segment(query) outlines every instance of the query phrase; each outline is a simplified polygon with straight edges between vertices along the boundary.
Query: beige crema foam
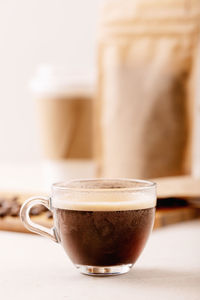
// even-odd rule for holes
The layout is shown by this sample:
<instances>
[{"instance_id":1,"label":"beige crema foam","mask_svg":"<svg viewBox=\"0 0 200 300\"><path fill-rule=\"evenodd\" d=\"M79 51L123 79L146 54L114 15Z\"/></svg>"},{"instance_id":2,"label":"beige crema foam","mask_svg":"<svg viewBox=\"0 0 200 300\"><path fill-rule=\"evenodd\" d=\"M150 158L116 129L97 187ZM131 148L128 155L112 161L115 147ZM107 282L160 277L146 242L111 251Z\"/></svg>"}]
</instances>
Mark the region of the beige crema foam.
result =
<instances>
[{"instance_id":1,"label":"beige crema foam","mask_svg":"<svg viewBox=\"0 0 200 300\"><path fill-rule=\"evenodd\" d=\"M63 209L69 210L88 211L114 211L131 210L135 210L151 208L156 206L156 195L154 191L149 191L145 193L143 192L138 192L133 194L124 192L118 193L112 192L106 193L102 192L84 193L80 193L66 194L59 195L53 196L52 203L53 207Z\"/></svg>"}]
</instances>

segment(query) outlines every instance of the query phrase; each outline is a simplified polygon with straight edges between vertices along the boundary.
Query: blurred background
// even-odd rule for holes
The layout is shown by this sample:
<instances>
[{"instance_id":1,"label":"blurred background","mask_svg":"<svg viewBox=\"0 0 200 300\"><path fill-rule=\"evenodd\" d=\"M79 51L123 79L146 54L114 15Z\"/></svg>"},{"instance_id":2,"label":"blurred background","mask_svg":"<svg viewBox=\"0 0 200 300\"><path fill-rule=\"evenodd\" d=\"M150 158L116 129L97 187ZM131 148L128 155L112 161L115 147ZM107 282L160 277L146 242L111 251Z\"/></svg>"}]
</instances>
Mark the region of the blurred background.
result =
<instances>
[{"instance_id":1,"label":"blurred background","mask_svg":"<svg viewBox=\"0 0 200 300\"><path fill-rule=\"evenodd\" d=\"M50 64L56 66L61 66L65 68L67 74L72 75L77 74L83 77L95 72L95 51L96 29L98 10L100 0L72 1L55 0L29 1L21 0L17 1L11 0L6 1L2 0L0 4L0 34L1 38L0 77L1 84L0 95L0 138L1 142L0 153L0 163L33 162L38 162L41 158L41 149L38 142L38 129L32 92L30 90L28 84L34 75L39 64Z\"/></svg>"},{"instance_id":2,"label":"blurred background","mask_svg":"<svg viewBox=\"0 0 200 300\"><path fill-rule=\"evenodd\" d=\"M75 178L92 177L112 177L160 179L164 184L161 193L163 197L186 197L193 191L199 193L197 185L200 175L200 92L199 88L200 68L200 1L179 0L176 5L170 0L155 1L139 0L116 1L110 0L61 1L45 0L39 1L9 0L0 2L0 34L1 38L0 75L1 84L0 93L0 166L1 170L0 187L2 191L26 192L49 191L53 182ZM180 179L179 191L174 190ZM169 185L165 181L172 180L169 191ZM187 178L191 184L184 185Z\"/></svg>"},{"instance_id":3,"label":"blurred background","mask_svg":"<svg viewBox=\"0 0 200 300\"><path fill-rule=\"evenodd\" d=\"M0 2L0 34L1 38L0 77L1 81L0 98L0 164L5 175L2 181L9 176L13 176L13 183L20 167L23 176L30 179L33 172L41 174L35 179L38 183L47 182L48 188L53 181L78 177L129 177L150 178L180 175L200 175L200 150L199 75L199 11L198 2L181 1L175 6L170 0L167 6L164 0L160 3L127 0L125 4L119 1L84 0L86 1L41 1L9 0Z\"/></svg>"}]
</instances>

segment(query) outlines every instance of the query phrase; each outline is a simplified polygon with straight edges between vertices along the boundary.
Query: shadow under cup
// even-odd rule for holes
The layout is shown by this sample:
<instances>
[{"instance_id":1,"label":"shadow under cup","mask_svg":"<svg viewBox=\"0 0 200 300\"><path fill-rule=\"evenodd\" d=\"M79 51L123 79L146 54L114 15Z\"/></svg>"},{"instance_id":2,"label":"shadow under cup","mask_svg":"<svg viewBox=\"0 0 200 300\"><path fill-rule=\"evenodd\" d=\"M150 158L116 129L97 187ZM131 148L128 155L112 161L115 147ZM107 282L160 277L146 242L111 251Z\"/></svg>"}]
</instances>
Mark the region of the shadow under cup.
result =
<instances>
[{"instance_id":1,"label":"shadow under cup","mask_svg":"<svg viewBox=\"0 0 200 300\"><path fill-rule=\"evenodd\" d=\"M57 183L52 186L52 195L50 201L50 208L53 212L54 222L54 228L45 234L61 244L72 261L80 271L82 273L90 275L113 275L122 274L128 272L142 252L153 226L155 216L156 194L156 188L155 183L139 180L113 179L93 179L89 180L75 180L64 183ZM44 230L40 227L40 232L35 228L35 223L32 228L25 221L25 225L31 230L44 235ZM23 216L23 207L21 214ZM35 197L33 201L37 201Z\"/></svg>"}]
</instances>

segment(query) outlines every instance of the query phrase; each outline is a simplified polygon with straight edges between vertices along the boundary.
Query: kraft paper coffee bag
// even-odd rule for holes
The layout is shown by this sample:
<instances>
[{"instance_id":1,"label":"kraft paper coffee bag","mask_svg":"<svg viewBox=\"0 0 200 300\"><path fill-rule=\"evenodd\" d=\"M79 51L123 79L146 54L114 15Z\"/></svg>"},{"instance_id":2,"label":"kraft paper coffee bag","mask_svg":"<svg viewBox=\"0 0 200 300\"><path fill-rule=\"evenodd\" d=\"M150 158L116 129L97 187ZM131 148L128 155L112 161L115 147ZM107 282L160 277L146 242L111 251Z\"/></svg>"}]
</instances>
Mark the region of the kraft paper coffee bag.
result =
<instances>
[{"instance_id":1,"label":"kraft paper coffee bag","mask_svg":"<svg viewBox=\"0 0 200 300\"><path fill-rule=\"evenodd\" d=\"M190 0L161 0L157 1L149 0L128 0L124 1L110 0L105 2L101 17L98 50L98 68L99 72L98 89L96 133L97 140L96 147L96 155L98 163L98 175L104 177L138 177L147 178L187 174L191 173L192 156L194 144L194 112L197 83L197 60L200 52L199 41L200 1Z\"/></svg>"}]
</instances>

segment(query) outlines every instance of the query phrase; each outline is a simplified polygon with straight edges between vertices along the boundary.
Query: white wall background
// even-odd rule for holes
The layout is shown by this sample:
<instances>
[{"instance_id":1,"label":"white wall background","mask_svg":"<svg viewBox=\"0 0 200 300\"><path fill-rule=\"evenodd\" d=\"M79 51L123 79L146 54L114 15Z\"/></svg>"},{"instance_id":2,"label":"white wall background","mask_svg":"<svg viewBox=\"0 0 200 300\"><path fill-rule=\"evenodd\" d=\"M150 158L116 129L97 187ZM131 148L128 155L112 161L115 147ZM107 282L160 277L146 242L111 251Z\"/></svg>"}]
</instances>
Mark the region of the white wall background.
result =
<instances>
[{"instance_id":1,"label":"white wall background","mask_svg":"<svg viewBox=\"0 0 200 300\"><path fill-rule=\"evenodd\" d=\"M38 64L43 63L49 63L57 65L63 65L72 73L81 72L86 74L95 68L95 45L96 25L98 13L98 7L101 0L34 0L1 0L0 3L0 162L38 161L40 157L40 147L38 143L37 121L35 117L34 104L32 100L32 96L28 88L28 82L32 77Z\"/></svg>"},{"instance_id":2,"label":"white wall background","mask_svg":"<svg viewBox=\"0 0 200 300\"><path fill-rule=\"evenodd\" d=\"M39 143L37 122L32 95L28 87L28 83L35 73L36 67L41 63L49 63L55 65L64 65L69 72L69 74L74 73L90 74L95 67L95 50L96 28L99 6L102 0L5 0L1 0L0 3L0 163L27 162L34 162L39 160L41 156L41 151ZM200 145L198 142L195 153L195 162L196 173L200 174L200 169L199 164L200 160L199 149ZM200 126L196 137L196 141L199 141ZM199 107L197 107L198 116L200 125L200 120Z\"/></svg>"}]
</instances>

